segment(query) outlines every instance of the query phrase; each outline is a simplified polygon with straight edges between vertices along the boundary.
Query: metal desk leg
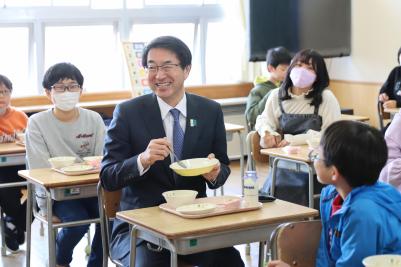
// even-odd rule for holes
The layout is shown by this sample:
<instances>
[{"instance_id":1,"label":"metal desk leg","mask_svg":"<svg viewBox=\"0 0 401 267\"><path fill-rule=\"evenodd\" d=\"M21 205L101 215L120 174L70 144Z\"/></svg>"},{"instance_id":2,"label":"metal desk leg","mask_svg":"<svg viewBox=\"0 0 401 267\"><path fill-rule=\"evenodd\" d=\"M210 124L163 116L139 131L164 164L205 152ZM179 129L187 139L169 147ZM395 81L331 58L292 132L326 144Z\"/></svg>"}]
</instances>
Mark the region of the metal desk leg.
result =
<instances>
[{"instance_id":1,"label":"metal desk leg","mask_svg":"<svg viewBox=\"0 0 401 267\"><path fill-rule=\"evenodd\" d=\"M310 208L314 208L314 183L313 170L310 165L305 163L305 166L306 164L308 168L309 180L309 206Z\"/></svg>"},{"instance_id":2,"label":"metal desk leg","mask_svg":"<svg viewBox=\"0 0 401 267\"><path fill-rule=\"evenodd\" d=\"M243 140L244 142L241 131L236 132L238 133L240 145L240 176L242 188L241 187L242 193L243 196L244 194L244 179L243 181L244 173L244 153Z\"/></svg>"},{"instance_id":3,"label":"metal desk leg","mask_svg":"<svg viewBox=\"0 0 401 267\"><path fill-rule=\"evenodd\" d=\"M169 241L171 240L165 240L168 246L168 248L170 251L170 267L177 267L178 265L178 257L177 252L175 246Z\"/></svg>"},{"instance_id":4,"label":"metal desk leg","mask_svg":"<svg viewBox=\"0 0 401 267\"><path fill-rule=\"evenodd\" d=\"M26 217L26 262L25 267L30 267L31 246L31 237L32 215L33 209L32 200L33 202L32 188L33 184L29 183L27 185L27 198Z\"/></svg>"},{"instance_id":5,"label":"metal desk leg","mask_svg":"<svg viewBox=\"0 0 401 267\"><path fill-rule=\"evenodd\" d=\"M135 225L134 225L131 230L131 236L130 241L131 239L130 250L130 261L129 266L131 267L135 267L136 253L136 247L137 229Z\"/></svg>"},{"instance_id":6,"label":"metal desk leg","mask_svg":"<svg viewBox=\"0 0 401 267\"><path fill-rule=\"evenodd\" d=\"M265 256L265 242L259 242L259 260L258 265L259 267L263 267L264 266Z\"/></svg>"},{"instance_id":7,"label":"metal desk leg","mask_svg":"<svg viewBox=\"0 0 401 267\"><path fill-rule=\"evenodd\" d=\"M270 193L273 197L275 194L275 186L276 178L277 166L280 159L278 158L274 158L272 166L272 178L270 190Z\"/></svg>"},{"instance_id":8,"label":"metal desk leg","mask_svg":"<svg viewBox=\"0 0 401 267\"><path fill-rule=\"evenodd\" d=\"M47 208L47 218L48 230L48 247L49 255L48 253L49 261L49 267L52 267L56 265L56 260L55 245L56 247L55 240L55 230L53 229L53 225L52 216L53 218L52 211L52 202L51 195L49 190L46 190Z\"/></svg>"}]
</instances>

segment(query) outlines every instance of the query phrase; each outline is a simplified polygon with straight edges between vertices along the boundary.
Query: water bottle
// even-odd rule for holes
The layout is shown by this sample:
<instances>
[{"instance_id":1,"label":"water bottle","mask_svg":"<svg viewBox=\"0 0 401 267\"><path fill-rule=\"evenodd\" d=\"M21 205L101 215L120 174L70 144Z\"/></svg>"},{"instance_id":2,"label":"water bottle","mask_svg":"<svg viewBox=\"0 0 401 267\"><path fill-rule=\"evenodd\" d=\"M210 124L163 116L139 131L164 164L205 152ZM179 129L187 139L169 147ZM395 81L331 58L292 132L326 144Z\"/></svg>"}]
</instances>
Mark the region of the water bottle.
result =
<instances>
[{"instance_id":1,"label":"water bottle","mask_svg":"<svg viewBox=\"0 0 401 267\"><path fill-rule=\"evenodd\" d=\"M246 171L244 176L243 179L243 185L244 199L245 203L250 204L250 205L258 203L258 189L257 176L256 171Z\"/></svg>"}]
</instances>

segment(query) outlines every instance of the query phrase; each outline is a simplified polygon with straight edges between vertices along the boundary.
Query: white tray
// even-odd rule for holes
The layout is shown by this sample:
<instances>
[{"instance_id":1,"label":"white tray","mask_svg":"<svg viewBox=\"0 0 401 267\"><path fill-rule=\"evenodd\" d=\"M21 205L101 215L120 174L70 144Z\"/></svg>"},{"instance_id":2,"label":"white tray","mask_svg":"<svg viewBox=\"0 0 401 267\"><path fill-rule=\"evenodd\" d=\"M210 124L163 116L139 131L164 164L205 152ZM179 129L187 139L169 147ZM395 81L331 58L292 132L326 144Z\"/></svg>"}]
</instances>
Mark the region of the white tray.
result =
<instances>
[{"instance_id":1,"label":"white tray","mask_svg":"<svg viewBox=\"0 0 401 267\"><path fill-rule=\"evenodd\" d=\"M52 168L52 170L65 175L70 176L75 176L89 174L100 173L100 168L96 168L88 170L83 171L71 172L66 172L60 169Z\"/></svg>"},{"instance_id":2,"label":"white tray","mask_svg":"<svg viewBox=\"0 0 401 267\"><path fill-rule=\"evenodd\" d=\"M239 207L229 206L222 205L227 198L228 197L233 198L237 198L239 197L223 196L216 196L218 197L197 198L192 204L201 203L212 203L217 205L217 208L213 211L209 213L199 214L186 214L176 211L176 208L170 206L166 203L160 204L159 208L165 211L179 216L185 218L193 219L210 217L215 216L226 214L235 213L254 210L260 209L263 205L263 204L259 202L251 204L246 203L241 199Z\"/></svg>"}]
</instances>

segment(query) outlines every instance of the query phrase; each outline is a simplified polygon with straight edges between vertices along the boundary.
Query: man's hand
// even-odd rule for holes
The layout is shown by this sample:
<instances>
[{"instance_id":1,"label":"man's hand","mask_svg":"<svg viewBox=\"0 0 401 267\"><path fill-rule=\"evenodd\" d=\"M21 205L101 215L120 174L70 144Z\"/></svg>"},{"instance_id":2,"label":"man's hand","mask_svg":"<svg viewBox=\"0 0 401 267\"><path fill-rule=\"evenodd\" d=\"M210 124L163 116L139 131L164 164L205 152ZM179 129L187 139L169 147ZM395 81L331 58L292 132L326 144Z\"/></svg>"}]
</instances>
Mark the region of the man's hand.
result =
<instances>
[{"instance_id":1,"label":"man's hand","mask_svg":"<svg viewBox=\"0 0 401 267\"><path fill-rule=\"evenodd\" d=\"M261 142L261 146L264 148L272 148L279 147L279 146L281 143L282 142L281 137L280 135L273 135L267 132L266 131L264 138L263 136L263 141Z\"/></svg>"},{"instance_id":2,"label":"man's hand","mask_svg":"<svg viewBox=\"0 0 401 267\"><path fill-rule=\"evenodd\" d=\"M210 182L214 182L217 178L217 177L220 172L220 162L218 162L209 173L203 174L203 177ZM210 159L215 158L215 155L212 153L208 155L209 160Z\"/></svg>"},{"instance_id":3,"label":"man's hand","mask_svg":"<svg viewBox=\"0 0 401 267\"><path fill-rule=\"evenodd\" d=\"M385 93L383 93L379 95L379 101L383 103L389 100L389 98L387 94Z\"/></svg>"},{"instance_id":4,"label":"man's hand","mask_svg":"<svg viewBox=\"0 0 401 267\"><path fill-rule=\"evenodd\" d=\"M170 154L170 149L171 145L167 140L166 138L161 138L157 139L152 139L149 143L145 151L140 154L140 160L142 165L145 170L156 162L156 161L163 160Z\"/></svg>"},{"instance_id":5,"label":"man's hand","mask_svg":"<svg viewBox=\"0 0 401 267\"><path fill-rule=\"evenodd\" d=\"M396 108L397 103L396 102L395 100L387 100L389 101L385 101L383 104L383 108Z\"/></svg>"}]
</instances>

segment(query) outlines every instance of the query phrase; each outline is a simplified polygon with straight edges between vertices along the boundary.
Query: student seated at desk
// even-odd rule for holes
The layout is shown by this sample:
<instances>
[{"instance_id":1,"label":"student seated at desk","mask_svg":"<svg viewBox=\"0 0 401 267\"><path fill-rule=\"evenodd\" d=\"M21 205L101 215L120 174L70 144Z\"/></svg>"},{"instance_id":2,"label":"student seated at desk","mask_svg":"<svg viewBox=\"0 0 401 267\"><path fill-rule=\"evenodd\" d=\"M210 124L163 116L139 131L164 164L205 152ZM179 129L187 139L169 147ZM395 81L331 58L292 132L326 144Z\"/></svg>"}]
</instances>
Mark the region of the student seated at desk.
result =
<instances>
[{"instance_id":1,"label":"student seated at desk","mask_svg":"<svg viewBox=\"0 0 401 267\"><path fill-rule=\"evenodd\" d=\"M0 204L2 211L6 214L5 221L5 239L6 247L12 252L17 252L19 249L19 245L23 244L25 240L26 220L26 201L21 205L21 199L22 195L21 191L21 187L0 188ZM21 112L10 106L10 101L13 87L12 86L12 82L5 76L0 74L0 143L16 142L17 138L17 133L24 132L27 124L28 118L25 113ZM11 166L1 167L0 172L0 183L5 183L24 182L25 180L18 176L17 172L20 170L25 169L25 165L20 165L18 166Z\"/></svg>"},{"instance_id":2,"label":"student seated at desk","mask_svg":"<svg viewBox=\"0 0 401 267\"><path fill-rule=\"evenodd\" d=\"M401 107L401 66L397 65L399 66L394 67L390 73L387 79L383 85L380 90L379 97L379 101L383 104L383 108L387 109L392 108ZM401 64L401 47L400 47L397 54L397 58L398 64Z\"/></svg>"},{"instance_id":3,"label":"student seated at desk","mask_svg":"<svg viewBox=\"0 0 401 267\"><path fill-rule=\"evenodd\" d=\"M308 135L306 133L310 130L319 131L323 130L333 122L340 118L340 107L334 95L328 88L329 82L329 78L326 66L323 57L316 51L310 49L306 49L297 53L294 57L289 67L285 78L280 88L274 89L267 100L265 108L261 115L258 116L255 127L261 137L260 145L264 148L283 147L289 144L290 138L295 139L300 143L305 143ZM276 190L276 196L285 200L301 204L306 204L306 197L308 174L304 171L292 171L297 167L281 161L278 166ZM271 170L261 191L263 193L267 193L270 188L272 174Z\"/></svg>"},{"instance_id":4,"label":"student seated at desk","mask_svg":"<svg viewBox=\"0 0 401 267\"><path fill-rule=\"evenodd\" d=\"M188 46L176 37L170 36L163 36L152 40L144 50L141 63L147 70L147 78L153 93L141 96L117 105L113 118L108 130L105 145L105 151L100 178L104 188L110 191L123 189L119 210L126 210L157 206L165 202L162 192L179 189L197 190L197 197L206 197L206 186L213 190L224 184L230 173L225 130L222 110L219 104L211 100L185 92L184 82L190 73L192 56ZM231 247L187 255L179 255L179 259L196 266L225 266L240 267L244 264L238 251ZM138 240L136 246L136 267L157 267L170 266L170 254L168 250L159 248L157 244ZM114 219L110 250L112 258L120 260L124 266L129 266L130 254L130 228L128 223ZM220 161L209 173L192 177L182 177L172 172L169 166L173 161L202 157L214 157ZM172 156L172 149L177 157Z\"/></svg>"},{"instance_id":5,"label":"student seated at desk","mask_svg":"<svg viewBox=\"0 0 401 267\"><path fill-rule=\"evenodd\" d=\"M248 96L247 101L245 113L248 129L250 131L254 129L255 124L257 116L261 114L265 107L266 101L271 91L276 88L279 87L285 76L289 65L291 60L291 56L287 49L283 47L275 47L277 48L272 48L267 51L266 58L267 71L268 71L270 76L267 81L261 83L255 84L255 86L250 92Z\"/></svg>"},{"instance_id":6,"label":"student seated at desk","mask_svg":"<svg viewBox=\"0 0 401 267\"><path fill-rule=\"evenodd\" d=\"M386 166L382 170L380 176L380 180L387 183L391 184L395 187L401 192L401 114L399 111L394 117L389 127L385 133L385 138L388 150L388 160Z\"/></svg>"},{"instance_id":7,"label":"student seated at desk","mask_svg":"<svg viewBox=\"0 0 401 267\"><path fill-rule=\"evenodd\" d=\"M365 257L378 254L401 254L401 195L393 186L377 181L379 174L387 159L387 148L381 133L376 129L360 122L346 121L340 121L334 123L326 129L322 138L319 149L310 154L311 159L313 160L319 182L328 185L322 189L320 209L322 225L321 237L316 260L316 266L321 267L335 266L340 267L362 267L362 261ZM268 267L284 267L289 265L279 261L269 262Z\"/></svg>"},{"instance_id":8,"label":"student seated at desk","mask_svg":"<svg viewBox=\"0 0 401 267\"><path fill-rule=\"evenodd\" d=\"M47 96L55 106L50 109L33 115L29 118L26 136L27 159L29 169L42 168L50 168L49 158L60 156L72 156L79 160L87 156L101 155L104 143L105 127L102 119L99 114L93 111L80 108L76 106L82 93L82 87L84 79L79 69L69 63L58 63L47 70L42 83ZM54 201L53 212L62 222L74 221L95 218L99 218L98 202L96 197L62 201ZM58 266L68 266L72 259L73 249L87 232L89 225L62 228L59 232L56 239L56 262ZM92 243L91 253L88 262L88 266L102 266L102 249L100 227L96 224L96 231ZM36 188L37 203L42 211L46 208L43 189Z\"/></svg>"}]
</instances>

